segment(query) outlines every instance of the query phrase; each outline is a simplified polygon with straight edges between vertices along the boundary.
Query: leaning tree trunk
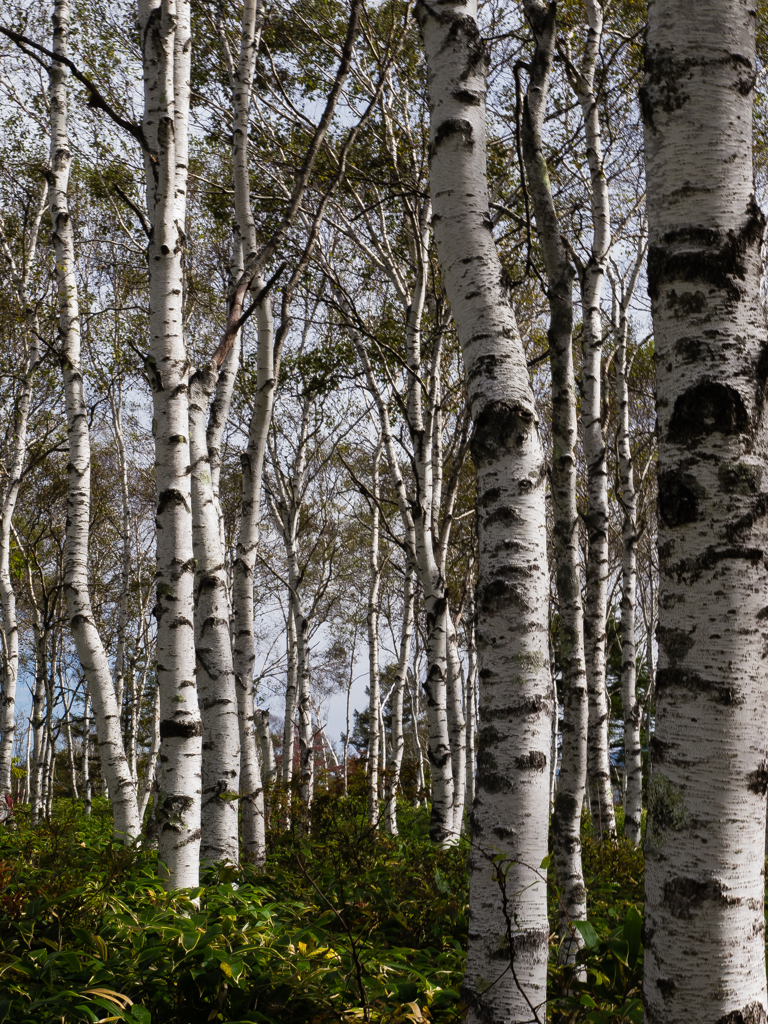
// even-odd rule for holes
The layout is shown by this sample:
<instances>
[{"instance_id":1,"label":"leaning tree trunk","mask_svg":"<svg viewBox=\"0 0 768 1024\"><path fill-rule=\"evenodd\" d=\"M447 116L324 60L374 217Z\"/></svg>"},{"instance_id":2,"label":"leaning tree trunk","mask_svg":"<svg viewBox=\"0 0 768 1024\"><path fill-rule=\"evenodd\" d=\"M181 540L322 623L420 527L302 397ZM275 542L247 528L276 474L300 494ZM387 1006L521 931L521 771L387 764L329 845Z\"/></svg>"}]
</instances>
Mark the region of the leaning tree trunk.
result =
<instances>
[{"instance_id":1,"label":"leaning tree trunk","mask_svg":"<svg viewBox=\"0 0 768 1024\"><path fill-rule=\"evenodd\" d=\"M140 834L136 789L123 747L120 719L109 662L91 608L88 575L91 467L88 411L85 402L82 371L77 277L75 272L74 231L68 205L68 191L71 156L68 136L67 71L65 65L55 61L50 71L51 153L48 175L50 213L53 229L61 350L69 445L66 537L64 547L64 587L70 624L80 662L89 685L98 734L102 766L112 804L116 836L129 841ZM54 33L53 49L57 57L69 58L69 0L56 0L53 17Z\"/></svg>"},{"instance_id":2,"label":"leaning tree trunk","mask_svg":"<svg viewBox=\"0 0 768 1024\"><path fill-rule=\"evenodd\" d=\"M525 11L534 33L535 45L524 109L521 137L526 175L547 275L550 318L548 333L552 382L552 438L551 489L553 524L552 543L559 611L559 636L563 705L562 756L552 818L553 847L558 883L561 890L560 927L565 959L575 955L578 943L570 922L586 919L586 898L581 859L581 813L585 794L588 721L588 702L584 647L584 628L581 595L576 460L577 422L572 343L573 319L572 272L562 239L542 144L549 80L555 48L556 9L533 0L526 0Z\"/></svg>"},{"instance_id":3,"label":"leaning tree trunk","mask_svg":"<svg viewBox=\"0 0 768 1024\"><path fill-rule=\"evenodd\" d=\"M161 742L158 809L158 855L168 888L195 887L199 880L202 728L196 688L193 588L195 562L193 553L188 398L189 364L183 326L185 218L189 121L191 38L189 0L139 0L139 25L143 50L145 107L142 127L149 151L145 156L148 207L152 231L147 252L150 276L150 340L146 368L152 390L155 444L157 551L156 566L157 674L161 705Z\"/></svg>"},{"instance_id":4,"label":"leaning tree trunk","mask_svg":"<svg viewBox=\"0 0 768 1024\"><path fill-rule=\"evenodd\" d=\"M646 1022L714 1024L767 1020L764 937L764 841L767 783L765 686L768 475L765 409L768 339L760 295L761 245L765 221L754 196L752 157L753 100L756 71L754 5L723 0L699 0L694 11L686 0L651 0L641 104L645 128L649 234L648 288L652 303L657 379L660 583L653 778L650 786L646 837L644 998Z\"/></svg>"},{"instance_id":5,"label":"leaning tree trunk","mask_svg":"<svg viewBox=\"0 0 768 1024\"><path fill-rule=\"evenodd\" d=\"M426 4L417 8L425 42L429 79L430 131L430 179L437 250L463 353L474 432L472 450L477 476L478 581L476 591L480 687L479 758L475 800L470 821L470 930L464 991L469 1021L505 1024L545 1016L548 935L546 885L537 872L548 846L548 763L552 708L547 652L548 600L545 511L546 470L524 350L503 283L502 269L491 232L486 175L486 54L476 21L476 3L443 3L438 11ZM500 852L506 861L503 873L492 861Z\"/></svg>"}]
</instances>

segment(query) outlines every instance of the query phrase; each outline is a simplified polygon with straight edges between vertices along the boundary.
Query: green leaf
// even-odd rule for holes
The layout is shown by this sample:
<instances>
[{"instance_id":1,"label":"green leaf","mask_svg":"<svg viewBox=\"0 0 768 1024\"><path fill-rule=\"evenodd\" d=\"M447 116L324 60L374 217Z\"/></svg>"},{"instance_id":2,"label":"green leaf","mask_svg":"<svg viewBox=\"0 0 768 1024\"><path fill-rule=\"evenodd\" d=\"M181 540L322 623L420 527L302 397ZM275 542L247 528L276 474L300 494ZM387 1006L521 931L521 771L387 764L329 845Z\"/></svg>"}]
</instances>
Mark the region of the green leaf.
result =
<instances>
[{"instance_id":1,"label":"green leaf","mask_svg":"<svg viewBox=\"0 0 768 1024\"><path fill-rule=\"evenodd\" d=\"M599 936L590 922L586 921L577 921L573 924L578 930L582 937L587 948L592 948L598 945L600 941Z\"/></svg>"},{"instance_id":2,"label":"green leaf","mask_svg":"<svg viewBox=\"0 0 768 1024\"><path fill-rule=\"evenodd\" d=\"M552 854L548 854L542 861L540 865L540 870L546 870L549 868L552 858Z\"/></svg>"},{"instance_id":3,"label":"green leaf","mask_svg":"<svg viewBox=\"0 0 768 1024\"><path fill-rule=\"evenodd\" d=\"M634 967L638 958L641 946L642 917L636 907L630 906L627 911L624 924L623 931L624 939L628 945L629 955L629 965Z\"/></svg>"}]
</instances>

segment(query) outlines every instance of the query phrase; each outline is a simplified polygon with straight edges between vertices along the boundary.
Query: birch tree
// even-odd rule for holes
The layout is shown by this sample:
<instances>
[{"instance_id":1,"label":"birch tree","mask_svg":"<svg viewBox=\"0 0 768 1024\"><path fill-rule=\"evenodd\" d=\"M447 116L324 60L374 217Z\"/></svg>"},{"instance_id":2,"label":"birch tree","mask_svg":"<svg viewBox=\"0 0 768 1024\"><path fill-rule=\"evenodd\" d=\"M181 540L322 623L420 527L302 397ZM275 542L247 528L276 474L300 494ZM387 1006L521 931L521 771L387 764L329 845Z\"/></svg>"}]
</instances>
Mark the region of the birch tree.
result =
<instances>
[{"instance_id":1,"label":"birch tree","mask_svg":"<svg viewBox=\"0 0 768 1024\"><path fill-rule=\"evenodd\" d=\"M527 865L539 866L547 851L549 774L547 770L552 710L548 663L547 574L544 496L545 465L525 356L490 229L487 182L485 105L487 57L476 19L475 4L418 8L428 64L430 119L430 185L437 250L462 349L474 432L472 450L477 476L478 579L476 593L480 696L478 775L470 828L473 847L470 864L470 932L464 990L470 1021L527 1021L544 1013L548 935L545 886ZM488 862L492 850L509 858L504 884L509 895L515 894L515 914L505 918L496 875ZM507 950L513 969L499 974L499 946Z\"/></svg>"},{"instance_id":2,"label":"birch tree","mask_svg":"<svg viewBox=\"0 0 768 1024\"><path fill-rule=\"evenodd\" d=\"M99 737L103 768L112 802L116 835L129 841L140 833L136 789L124 751L118 706L109 662L94 618L89 591L88 567L91 467L88 419L85 405L81 356L78 294L75 272L74 231L68 204L68 190L71 153L68 135L67 68L65 62L69 54L70 9L68 0L55 0L53 19L53 52L58 59L50 68L51 154L48 174L50 215L53 227L62 369L64 380L69 448L67 517L67 529L64 553L64 584L70 624L82 666L88 680Z\"/></svg>"},{"instance_id":3,"label":"birch tree","mask_svg":"<svg viewBox=\"0 0 768 1024\"><path fill-rule=\"evenodd\" d=\"M763 653L765 649L766 447L764 416L766 329L760 296L760 249L765 221L753 193L752 136L755 70L755 13L752 4L707 0L692 8L680 0L654 0L649 5L642 107L645 128L649 231L648 288L652 303L657 375L659 526L659 664L656 676L656 720L646 836L644 997L646 1022L765 1020L766 1000L763 902L766 769Z\"/></svg>"},{"instance_id":4,"label":"birch tree","mask_svg":"<svg viewBox=\"0 0 768 1024\"><path fill-rule=\"evenodd\" d=\"M194 580L189 432L188 357L183 324L183 278L189 125L190 55L191 51L190 12L187 0L139 0L139 16L144 72L144 111L142 130L146 145L145 158L148 218L152 227L148 253L150 280L150 341L146 367L153 393L156 486L157 558L156 563L157 673L161 707L160 733L161 739L158 804L159 839L158 852L169 888L196 887L199 877L202 728L196 684L193 590Z\"/></svg>"},{"instance_id":5,"label":"birch tree","mask_svg":"<svg viewBox=\"0 0 768 1024\"><path fill-rule=\"evenodd\" d=\"M573 358L573 273L556 211L542 142L550 78L556 45L556 7L528 0L525 10L536 40L524 106L521 136L524 164L547 276L549 312L548 338L552 379L552 448L551 485L553 524L553 552L558 603L563 706L562 759L552 818L553 843L558 882L563 892L560 933L566 940L562 951L567 958L576 951L570 922L586 919L586 896L581 859L581 813L585 794L588 715L577 501L577 419Z\"/></svg>"},{"instance_id":6,"label":"birch tree","mask_svg":"<svg viewBox=\"0 0 768 1024\"><path fill-rule=\"evenodd\" d=\"M0 223L0 252L4 258L17 296L24 332L25 355L18 396L14 406L13 441L5 461L5 481L0 498L0 605L2 611L2 644L0 688L0 795L10 794L13 747L16 733L15 724L16 690L19 671L19 642L16 597L10 571L10 551L12 524L27 454L27 441L34 372L41 358L39 342L37 336L37 320L30 292L30 282L47 195L47 187L42 190L33 213L27 235L22 244L20 266Z\"/></svg>"}]
</instances>

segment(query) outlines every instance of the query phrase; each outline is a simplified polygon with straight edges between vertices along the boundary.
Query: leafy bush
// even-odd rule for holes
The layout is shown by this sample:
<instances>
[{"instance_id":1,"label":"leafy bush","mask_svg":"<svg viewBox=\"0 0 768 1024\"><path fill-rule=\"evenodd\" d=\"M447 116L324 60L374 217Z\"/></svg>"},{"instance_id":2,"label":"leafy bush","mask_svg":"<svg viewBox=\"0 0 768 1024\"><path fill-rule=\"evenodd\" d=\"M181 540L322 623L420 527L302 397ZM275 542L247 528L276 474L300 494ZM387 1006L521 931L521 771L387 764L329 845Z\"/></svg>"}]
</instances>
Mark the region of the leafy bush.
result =
<instances>
[{"instance_id":1,"label":"leafy bush","mask_svg":"<svg viewBox=\"0 0 768 1024\"><path fill-rule=\"evenodd\" d=\"M404 836L395 839L370 832L356 800L318 799L311 838L279 837L266 872L222 866L210 870L199 892L166 894L156 879L156 857L151 851L117 846L110 841L108 808L88 820L72 805L58 807L53 821L32 831L22 819L17 831L0 834L0 1021L23 1023L126 1020L139 1024L196 1024L200 1022L281 1022L456 1020L466 934L466 850L436 851L428 841L424 816L405 808Z\"/></svg>"}]
</instances>

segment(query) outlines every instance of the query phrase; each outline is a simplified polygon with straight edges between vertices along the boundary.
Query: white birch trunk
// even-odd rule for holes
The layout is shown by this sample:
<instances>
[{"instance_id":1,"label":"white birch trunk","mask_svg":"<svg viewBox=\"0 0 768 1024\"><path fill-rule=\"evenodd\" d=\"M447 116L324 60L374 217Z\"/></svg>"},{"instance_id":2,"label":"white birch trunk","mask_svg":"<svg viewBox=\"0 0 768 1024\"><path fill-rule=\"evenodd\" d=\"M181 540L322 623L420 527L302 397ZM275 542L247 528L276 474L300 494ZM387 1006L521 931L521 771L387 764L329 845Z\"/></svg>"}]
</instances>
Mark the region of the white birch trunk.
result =
<instances>
[{"instance_id":1,"label":"white birch trunk","mask_svg":"<svg viewBox=\"0 0 768 1024\"><path fill-rule=\"evenodd\" d=\"M46 689L45 684L46 662L45 658L46 640L41 617L36 603L32 600L34 620L35 656L35 685L32 702L31 724L33 733L33 767L30 798L31 810L31 823L34 827L39 821L42 813L42 772L44 748L45 704ZM30 582L30 596L32 594Z\"/></svg>"},{"instance_id":2,"label":"white birch trunk","mask_svg":"<svg viewBox=\"0 0 768 1024\"><path fill-rule=\"evenodd\" d=\"M621 665L621 685L624 726L624 834L636 848L641 840L642 800L642 747L641 743L642 705L637 699L636 680L635 614L637 583L637 497L634 479L634 468L630 441L628 371L627 362L628 308L645 255L645 231L641 237L637 260L628 285L611 279L614 290L614 313L616 340L616 388L618 411L618 451L623 513L622 534Z\"/></svg>"},{"instance_id":3,"label":"white birch trunk","mask_svg":"<svg viewBox=\"0 0 768 1024\"><path fill-rule=\"evenodd\" d=\"M140 834L136 791L124 750L119 713L110 666L92 612L88 582L88 560L90 504L90 440L81 364L78 294L75 270L74 236L67 195L71 157L68 136L67 73L65 65L53 63L50 74L51 146L48 177L50 214L53 228L60 333L69 448L67 514L67 526L64 550L64 587L71 630L92 698L103 768L113 809L115 835L131 841ZM53 15L54 34L53 49L57 56L69 57L69 0L56 0Z\"/></svg>"},{"instance_id":4,"label":"white birch trunk","mask_svg":"<svg viewBox=\"0 0 768 1024\"><path fill-rule=\"evenodd\" d=\"M602 429L602 331L600 305L611 239L609 190L603 162L599 99L595 89L595 71L603 34L603 6L599 0L585 0L588 28L583 57L579 67L567 61L568 76L581 107L584 120L585 146L590 175L590 200L592 220L592 236L589 259L579 272L583 325L582 333L581 416L583 449L587 467L587 540L588 544L584 614L584 640L589 706L588 754L587 775L592 818L599 837L615 837L615 815L610 777L609 734L609 711L606 682L607 601L609 566L608 506L606 449Z\"/></svg>"},{"instance_id":5,"label":"white birch trunk","mask_svg":"<svg viewBox=\"0 0 768 1024\"><path fill-rule=\"evenodd\" d=\"M379 825L379 751L381 735L381 705L379 659L379 592L381 580L379 561L379 512L380 490L379 471L383 445L380 438L374 456L372 471L372 514L369 567L370 577L367 616L369 667L369 719L368 768L368 820L371 825Z\"/></svg>"},{"instance_id":6,"label":"white birch trunk","mask_svg":"<svg viewBox=\"0 0 768 1024\"><path fill-rule=\"evenodd\" d=\"M191 377L189 391L189 433L191 457L193 540L195 562L194 613L197 681L203 730L202 759L201 858L206 862L227 861L236 865L239 859L238 806L240 766L240 749L238 704L232 654L227 571L221 537L219 506L214 493L206 432L208 408L216 388L217 372L212 363Z\"/></svg>"},{"instance_id":7,"label":"white birch trunk","mask_svg":"<svg viewBox=\"0 0 768 1024\"><path fill-rule=\"evenodd\" d=\"M253 667L255 659L253 628L253 573L258 542L262 476L266 437L271 419L275 382L273 321L269 300L265 299L256 310L258 330L257 391L252 412L246 451L242 457L242 497L235 562L233 568L233 657L239 718L241 807L243 852L246 860L263 865L266 858L263 779L257 743L253 687ZM243 5L238 58L233 62L224 32L219 32L227 57L233 106L232 156L236 230L243 264L248 264L255 258L257 246L256 229L251 207L248 149L253 82L263 17L263 3L258 0L247 0ZM208 440L214 488L217 495L220 460L219 446L224 417L221 409L213 405ZM218 399L223 404L225 386L229 387L229 377L220 378ZM222 371L234 377L235 357L231 356ZM251 286L256 293L264 286L258 274Z\"/></svg>"},{"instance_id":8,"label":"white birch trunk","mask_svg":"<svg viewBox=\"0 0 768 1024\"><path fill-rule=\"evenodd\" d=\"M294 619L296 624L298 693L297 699L300 757L299 794L302 815L307 823L314 790L314 765L315 757L311 707L310 676L309 621L304 613L298 600L294 596Z\"/></svg>"},{"instance_id":9,"label":"white birch trunk","mask_svg":"<svg viewBox=\"0 0 768 1024\"><path fill-rule=\"evenodd\" d=\"M19 668L19 643L15 593L10 572L10 546L13 520L26 456L29 415L32 395L33 374L40 358L36 318L28 291L33 259L36 252L41 219L46 206L47 190L43 190L29 229L29 237L22 266L18 268L4 234L0 229L0 246L9 266L21 308L29 326L26 357L16 411L12 445L0 513L0 611L2 615L2 647L0 657L0 796L10 793L13 751L16 729L15 713L17 684Z\"/></svg>"},{"instance_id":10,"label":"white birch trunk","mask_svg":"<svg viewBox=\"0 0 768 1024\"><path fill-rule=\"evenodd\" d=\"M168 889L196 887L199 879L202 726L196 691L193 593L194 575L189 438L188 361L183 325L183 250L185 242L185 225L191 42L188 0L139 0L139 18L144 64L144 116L142 126L152 156L146 155L148 206L152 231L149 246L150 290L150 344L146 367L153 393L155 446L157 550L156 570L157 672L161 706L161 743L158 804L158 853Z\"/></svg>"},{"instance_id":11,"label":"white birch trunk","mask_svg":"<svg viewBox=\"0 0 768 1024\"><path fill-rule=\"evenodd\" d=\"M765 675L766 625L767 439L764 406L768 336L760 296L760 250L765 220L753 193L752 136L755 71L755 6L726 0L700 0L694 10L683 0L653 0L649 5L644 84L640 95L645 131L649 234L648 289L652 303L657 380L660 575L654 773L650 788L645 846L644 1003L647 1024L766 1021L764 890L765 793L767 784Z\"/></svg>"},{"instance_id":12,"label":"white birch trunk","mask_svg":"<svg viewBox=\"0 0 768 1024\"><path fill-rule=\"evenodd\" d=\"M476 593L478 646L481 680L478 771L475 800L471 819L470 922L467 970L463 986L469 1021L499 1024L545 1017L548 930L545 885L533 871L546 855L548 836L548 760L552 710L547 651L548 590L545 515L545 465L524 351L502 281L502 270L491 232L486 175L486 53L476 20L476 4L443 4L438 12L426 5L418 9L427 55L430 115L430 179L437 250L464 357L470 409L474 426L472 449L476 469L479 571ZM490 859L500 851L508 858L505 874L506 906Z\"/></svg>"},{"instance_id":13,"label":"white birch trunk","mask_svg":"<svg viewBox=\"0 0 768 1024\"><path fill-rule=\"evenodd\" d=\"M464 813L466 794L467 758L466 731L466 719L464 713L464 695L462 687L462 669L455 626L450 610L448 616L447 659L447 704L453 780L453 831L454 839L458 838L464 830Z\"/></svg>"},{"instance_id":14,"label":"white birch trunk","mask_svg":"<svg viewBox=\"0 0 768 1024\"><path fill-rule=\"evenodd\" d=\"M467 727L466 734L467 755L466 760L466 803L469 813L471 813L475 794L476 721L475 714L475 696L477 684L477 653L475 639L475 616L474 593L472 588L468 597L467 612L467 632L468 668L466 681L465 714Z\"/></svg>"},{"instance_id":15,"label":"white birch trunk","mask_svg":"<svg viewBox=\"0 0 768 1024\"><path fill-rule=\"evenodd\" d=\"M403 600L403 618L398 659L397 672L391 698L392 720L392 733L391 754L388 766L384 813L384 828L391 835L398 835L397 810L397 800L404 749L403 714L404 693L411 651L411 642L414 625L415 591L415 569L409 562L406 566Z\"/></svg>"},{"instance_id":16,"label":"white birch trunk","mask_svg":"<svg viewBox=\"0 0 768 1024\"><path fill-rule=\"evenodd\" d=\"M288 799L293 773L293 766L295 739L295 724L298 688L296 625L293 610L293 604L290 600L286 625L287 669L282 765L282 777Z\"/></svg>"},{"instance_id":17,"label":"white birch trunk","mask_svg":"<svg viewBox=\"0 0 768 1024\"><path fill-rule=\"evenodd\" d=\"M556 7L528 0L524 8L535 35L535 47L523 116L522 143L526 174L547 274L550 317L548 335L552 381L552 454L551 483L555 577L559 607L559 635L563 680L563 732L561 767L552 816L553 847L558 884L562 892L560 921L561 955L566 958L574 956L580 942L569 922L586 919L586 896L581 859L581 819L586 783L588 726L588 700L584 650L584 627L581 597L576 465L577 421L572 344L573 321L572 272L563 243L542 144L549 80L555 49Z\"/></svg>"},{"instance_id":18,"label":"white birch trunk","mask_svg":"<svg viewBox=\"0 0 768 1024\"><path fill-rule=\"evenodd\" d=\"M125 682L126 634L129 611L129 588L132 564L130 534L130 497L128 485L128 467L122 420L122 390L119 381L117 396L111 389L109 395L115 439L117 444L120 479L121 509L121 589L118 604L117 631L117 643L115 657L114 682L118 709L122 714Z\"/></svg>"},{"instance_id":19,"label":"white birch trunk","mask_svg":"<svg viewBox=\"0 0 768 1024\"><path fill-rule=\"evenodd\" d=\"M65 723L65 732L67 744L67 750L69 758L70 780L74 800L79 799L79 795L77 783L77 776L74 752L73 738L72 736L70 711L72 699L70 697L70 705L65 704L64 713Z\"/></svg>"},{"instance_id":20,"label":"white birch trunk","mask_svg":"<svg viewBox=\"0 0 768 1024\"><path fill-rule=\"evenodd\" d=\"M257 708L254 713L261 751L261 758L263 781L267 784L273 785L277 776L277 770L270 726L270 712L265 709Z\"/></svg>"},{"instance_id":21,"label":"white birch trunk","mask_svg":"<svg viewBox=\"0 0 768 1024\"><path fill-rule=\"evenodd\" d=\"M156 690L153 706L152 729L151 743L144 776L141 787L139 799L139 808L140 816L143 823L150 797L155 784L158 756L161 742L160 731L160 714L161 716L159 690Z\"/></svg>"}]
</instances>

